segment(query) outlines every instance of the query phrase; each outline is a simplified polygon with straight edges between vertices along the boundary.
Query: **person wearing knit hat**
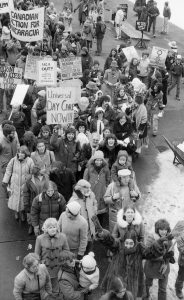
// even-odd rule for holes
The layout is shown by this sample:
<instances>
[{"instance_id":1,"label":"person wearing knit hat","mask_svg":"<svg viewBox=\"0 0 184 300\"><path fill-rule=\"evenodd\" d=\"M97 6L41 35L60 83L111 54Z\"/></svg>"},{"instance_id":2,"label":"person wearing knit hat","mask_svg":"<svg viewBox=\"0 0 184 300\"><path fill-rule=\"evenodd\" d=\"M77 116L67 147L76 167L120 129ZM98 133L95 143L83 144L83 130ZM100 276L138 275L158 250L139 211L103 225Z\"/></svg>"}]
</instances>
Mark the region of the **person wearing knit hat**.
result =
<instances>
[{"instance_id":1,"label":"person wearing knit hat","mask_svg":"<svg viewBox=\"0 0 184 300\"><path fill-rule=\"evenodd\" d=\"M60 229L60 231L66 235L69 246L71 252L75 253L78 259L82 259L83 256L86 250L88 239L88 224L84 217L80 214L81 209L81 205L76 200L69 202L66 207L66 211L62 213L60 217L58 222Z\"/></svg>"},{"instance_id":2,"label":"person wearing knit hat","mask_svg":"<svg viewBox=\"0 0 184 300\"><path fill-rule=\"evenodd\" d=\"M89 229L88 236L88 247L89 249L92 245L93 238L95 237L95 227L91 219L97 212L97 202L94 194L91 190L91 185L87 180L83 179L79 180L74 188L73 194L69 202L77 201L80 204L81 208L81 215L87 220Z\"/></svg>"},{"instance_id":3,"label":"person wearing knit hat","mask_svg":"<svg viewBox=\"0 0 184 300\"><path fill-rule=\"evenodd\" d=\"M95 260L93 252L90 252L82 258L81 263L81 268L79 274L79 282L81 287L84 288L88 288L89 293L90 292L97 288L99 283L99 269L97 266L96 260Z\"/></svg>"},{"instance_id":4,"label":"person wearing knit hat","mask_svg":"<svg viewBox=\"0 0 184 300\"><path fill-rule=\"evenodd\" d=\"M45 125L41 127L40 131L39 138L43 139L46 147L46 149L51 150L52 150L52 148L50 144L51 132L50 126L49 125Z\"/></svg>"},{"instance_id":5,"label":"person wearing knit hat","mask_svg":"<svg viewBox=\"0 0 184 300\"><path fill-rule=\"evenodd\" d=\"M121 170L128 169L130 170L130 174L128 175L132 175L131 177L133 180L133 171L131 163L131 159L130 161L129 156L126 150L120 150L118 153L116 162L112 165L111 172L111 177L113 181L118 182L118 172ZM132 187L131 190L133 189Z\"/></svg>"},{"instance_id":6,"label":"person wearing knit hat","mask_svg":"<svg viewBox=\"0 0 184 300\"><path fill-rule=\"evenodd\" d=\"M107 162L105 161L103 152L97 149L88 164L86 169L84 173L84 177L83 178L91 184L91 189L94 194L97 201L97 212L99 220L102 225L104 224L107 211L107 207L105 203L103 198L106 190L106 188L110 182L110 173Z\"/></svg>"}]
</instances>

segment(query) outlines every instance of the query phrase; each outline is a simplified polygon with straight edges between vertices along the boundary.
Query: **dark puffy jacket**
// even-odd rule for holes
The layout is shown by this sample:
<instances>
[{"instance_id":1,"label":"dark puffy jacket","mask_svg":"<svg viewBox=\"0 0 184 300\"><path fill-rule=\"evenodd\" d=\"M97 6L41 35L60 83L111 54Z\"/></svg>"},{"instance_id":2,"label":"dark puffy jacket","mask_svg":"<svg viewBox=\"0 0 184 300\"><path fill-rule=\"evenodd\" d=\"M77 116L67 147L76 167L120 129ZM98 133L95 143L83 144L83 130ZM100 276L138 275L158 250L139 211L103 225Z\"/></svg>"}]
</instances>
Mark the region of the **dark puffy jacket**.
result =
<instances>
[{"instance_id":1,"label":"dark puffy jacket","mask_svg":"<svg viewBox=\"0 0 184 300\"><path fill-rule=\"evenodd\" d=\"M92 66L93 62L93 61L92 57L88 54L84 56L81 56L82 70L83 73L86 69L90 70Z\"/></svg>"},{"instance_id":2,"label":"dark puffy jacket","mask_svg":"<svg viewBox=\"0 0 184 300\"><path fill-rule=\"evenodd\" d=\"M131 122L128 122L128 120L125 124L121 125L119 122L119 120L116 120L114 123L113 132L116 136L118 140L122 140L122 141L127 138L132 134L133 130L133 128Z\"/></svg>"},{"instance_id":3,"label":"dark puffy jacket","mask_svg":"<svg viewBox=\"0 0 184 300\"><path fill-rule=\"evenodd\" d=\"M48 197L45 192L43 192L34 198L31 209L31 219L33 227L38 226L40 226L40 230L41 229L45 220L50 217L58 219L61 214L65 209L66 208L66 204L65 200L63 196L57 192L56 191L52 197Z\"/></svg>"},{"instance_id":4,"label":"dark puffy jacket","mask_svg":"<svg viewBox=\"0 0 184 300\"><path fill-rule=\"evenodd\" d=\"M95 34L97 39L103 39L105 33L102 31L102 26L105 26L101 23L103 22L97 22L96 25Z\"/></svg>"}]
</instances>

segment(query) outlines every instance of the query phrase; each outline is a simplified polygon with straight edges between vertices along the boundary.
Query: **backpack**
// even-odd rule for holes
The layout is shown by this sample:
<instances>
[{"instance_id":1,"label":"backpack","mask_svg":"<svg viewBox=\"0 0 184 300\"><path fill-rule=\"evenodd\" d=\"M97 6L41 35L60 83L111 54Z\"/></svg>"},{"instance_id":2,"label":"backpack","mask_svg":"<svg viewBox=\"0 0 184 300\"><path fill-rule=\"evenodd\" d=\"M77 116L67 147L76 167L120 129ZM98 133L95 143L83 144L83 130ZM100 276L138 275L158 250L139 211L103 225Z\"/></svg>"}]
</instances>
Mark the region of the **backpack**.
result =
<instances>
[{"instance_id":1,"label":"backpack","mask_svg":"<svg viewBox=\"0 0 184 300\"><path fill-rule=\"evenodd\" d=\"M106 31L106 24L105 23L101 23L101 31L104 35Z\"/></svg>"}]
</instances>

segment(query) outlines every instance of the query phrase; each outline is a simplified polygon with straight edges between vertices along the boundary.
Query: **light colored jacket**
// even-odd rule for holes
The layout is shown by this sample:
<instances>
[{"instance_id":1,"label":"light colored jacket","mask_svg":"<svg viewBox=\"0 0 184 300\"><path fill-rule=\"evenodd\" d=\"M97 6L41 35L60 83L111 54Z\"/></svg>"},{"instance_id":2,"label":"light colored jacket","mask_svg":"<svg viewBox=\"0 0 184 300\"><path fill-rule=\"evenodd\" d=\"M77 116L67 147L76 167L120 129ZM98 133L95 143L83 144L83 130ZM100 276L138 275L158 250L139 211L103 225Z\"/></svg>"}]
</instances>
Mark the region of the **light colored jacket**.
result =
<instances>
[{"instance_id":1,"label":"light colored jacket","mask_svg":"<svg viewBox=\"0 0 184 300\"><path fill-rule=\"evenodd\" d=\"M33 274L29 273L26 269L24 269L15 277L14 284L13 294L15 298L15 300L23 300L23 294L26 294L39 292L38 289L38 281L37 277ZM47 299L45 298L52 293L52 289L50 277L46 267L44 264L40 264L38 272L40 285L40 290L41 300Z\"/></svg>"}]
</instances>

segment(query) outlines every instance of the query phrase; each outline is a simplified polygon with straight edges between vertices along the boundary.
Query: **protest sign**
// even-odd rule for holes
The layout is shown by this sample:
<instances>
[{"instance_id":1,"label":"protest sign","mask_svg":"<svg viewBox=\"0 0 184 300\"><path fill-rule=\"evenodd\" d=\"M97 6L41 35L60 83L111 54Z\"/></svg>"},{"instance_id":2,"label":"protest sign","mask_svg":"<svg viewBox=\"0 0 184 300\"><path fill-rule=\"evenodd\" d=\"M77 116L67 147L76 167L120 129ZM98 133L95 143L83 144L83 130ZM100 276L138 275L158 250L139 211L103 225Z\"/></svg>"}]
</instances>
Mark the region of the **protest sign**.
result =
<instances>
[{"instance_id":1,"label":"protest sign","mask_svg":"<svg viewBox=\"0 0 184 300\"><path fill-rule=\"evenodd\" d=\"M136 21L136 30L141 31L145 31L147 28L147 22L143 21Z\"/></svg>"},{"instance_id":2,"label":"protest sign","mask_svg":"<svg viewBox=\"0 0 184 300\"><path fill-rule=\"evenodd\" d=\"M22 74L23 70L24 69L15 67L9 66L0 66L0 88L5 89L13 89L15 88L17 84L21 84L22 82Z\"/></svg>"},{"instance_id":3,"label":"protest sign","mask_svg":"<svg viewBox=\"0 0 184 300\"><path fill-rule=\"evenodd\" d=\"M166 49L154 46L153 45L152 51L150 57L150 64L153 66L158 67L165 68L165 62L168 52L168 50Z\"/></svg>"},{"instance_id":4,"label":"protest sign","mask_svg":"<svg viewBox=\"0 0 184 300\"><path fill-rule=\"evenodd\" d=\"M64 58L59 60L60 64L61 74L61 79L64 80L74 78L78 78L82 76L82 70L81 57L67 57L69 58Z\"/></svg>"},{"instance_id":5,"label":"protest sign","mask_svg":"<svg viewBox=\"0 0 184 300\"><path fill-rule=\"evenodd\" d=\"M182 221L178 221L177 223L173 229L171 233L174 237L174 238L177 237L181 236L184 232L184 220Z\"/></svg>"},{"instance_id":6,"label":"protest sign","mask_svg":"<svg viewBox=\"0 0 184 300\"><path fill-rule=\"evenodd\" d=\"M126 47L122 49L126 57L128 62L132 62L130 61L134 58L139 59L139 57L138 53L135 48L134 46L128 46L130 47Z\"/></svg>"},{"instance_id":7,"label":"protest sign","mask_svg":"<svg viewBox=\"0 0 184 300\"><path fill-rule=\"evenodd\" d=\"M36 80L38 72L37 71L37 62L43 60L43 57L37 56L35 56L28 54L26 59L26 63L24 77L26 79Z\"/></svg>"},{"instance_id":8,"label":"protest sign","mask_svg":"<svg viewBox=\"0 0 184 300\"><path fill-rule=\"evenodd\" d=\"M28 90L29 86L30 85L19 84L15 87L17 88L15 89L13 97L10 104L13 106L18 105L22 105L23 102L26 94Z\"/></svg>"},{"instance_id":9,"label":"protest sign","mask_svg":"<svg viewBox=\"0 0 184 300\"><path fill-rule=\"evenodd\" d=\"M60 87L70 87L74 88L74 103L78 103L78 101L81 97L81 89L82 83L80 79L70 79L72 80L61 81L60 83Z\"/></svg>"},{"instance_id":10,"label":"protest sign","mask_svg":"<svg viewBox=\"0 0 184 300\"><path fill-rule=\"evenodd\" d=\"M38 8L31 10L25 11L21 11L11 10L10 13L10 23L11 33L13 37L21 41L25 42L29 42L38 41L43 39L44 18L44 7L40 8Z\"/></svg>"},{"instance_id":11,"label":"protest sign","mask_svg":"<svg viewBox=\"0 0 184 300\"><path fill-rule=\"evenodd\" d=\"M46 92L47 102L47 124L65 124L65 125L73 123L74 113L73 109L74 105L74 97L75 89L70 87L58 87L54 88L47 88Z\"/></svg>"},{"instance_id":12,"label":"protest sign","mask_svg":"<svg viewBox=\"0 0 184 300\"><path fill-rule=\"evenodd\" d=\"M37 84L39 86L56 86L57 82L57 62L49 60L43 60L37 62L38 68L37 67L38 71Z\"/></svg>"},{"instance_id":13,"label":"protest sign","mask_svg":"<svg viewBox=\"0 0 184 300\"><path fill-rule=\"evenodd\" d=\"M0 0L0 14L2 14L9 13L10 9L14 9L14 5L12 0Z\"/></svg>"}]
</instances>

